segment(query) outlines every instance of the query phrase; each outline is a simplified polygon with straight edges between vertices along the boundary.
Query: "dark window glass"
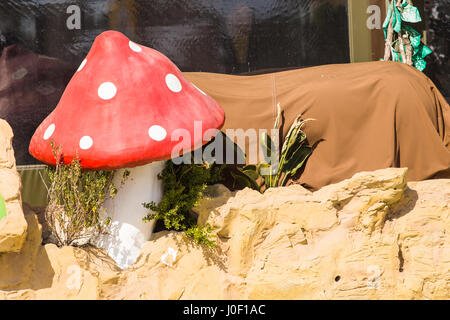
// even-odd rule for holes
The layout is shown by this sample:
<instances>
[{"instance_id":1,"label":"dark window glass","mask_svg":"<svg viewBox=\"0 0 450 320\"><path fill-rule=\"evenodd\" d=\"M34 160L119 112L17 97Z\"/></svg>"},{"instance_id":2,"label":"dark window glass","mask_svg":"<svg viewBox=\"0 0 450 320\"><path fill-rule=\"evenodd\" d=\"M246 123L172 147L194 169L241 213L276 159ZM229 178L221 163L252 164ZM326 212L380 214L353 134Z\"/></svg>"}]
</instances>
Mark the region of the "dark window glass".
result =
<instances>
[{"instance_id":1,"label":"dark window glass","mask_svg":"<svg viewBox=\"0 0 450 320\"><path fill-rule=\"evenodd\" d=\"M102 32L109 29L121 31L134 41L162 52L175 62L182 71L201 71L236 74L262 72L324 64L349 62L349 52L347 6L347 0L156 0L1 0L0 5L0 118L6 119L12 126L15 134L14 145L18 164L28 164L36 162L27 152L29 141L36 127L55 107L68 81L89 50L96 36ZM76 23L77 7L80 13L79 29Z\"/></svg>"},{"instance_id":2,"label":"dark window glass","mask_svg":"<svg viewBox=\"0 0 450 320\"><path fill-rule=\"evenodd\" d=\"M427 59L428 65L425 72L435 83L447 99L450 100L450 80L449 76L450 72L450 0L425 0L425 26L427 33L427 45L434 51Z\"/></svg>"}]
</instances>

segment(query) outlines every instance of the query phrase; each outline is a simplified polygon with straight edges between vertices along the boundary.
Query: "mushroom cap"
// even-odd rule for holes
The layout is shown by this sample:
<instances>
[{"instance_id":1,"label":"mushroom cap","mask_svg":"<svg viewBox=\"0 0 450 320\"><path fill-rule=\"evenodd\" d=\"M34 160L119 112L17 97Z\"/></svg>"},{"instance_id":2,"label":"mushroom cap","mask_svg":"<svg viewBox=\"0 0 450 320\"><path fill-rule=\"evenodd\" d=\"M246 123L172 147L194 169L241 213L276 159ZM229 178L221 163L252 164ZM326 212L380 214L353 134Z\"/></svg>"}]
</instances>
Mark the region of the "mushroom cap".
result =
<instances>
[{"instance_id":1,"label":"mushroom cap","mask_svg":"<svg viewBox=\"0 0 450 320\"><path fill-rule=\"evenodd\" d=\"M170 159L173 148L182 146L183 150L191 150L204 144L203 135L208 129L220 129L224 121L224 112L217 102L187 80L182 73L167 57L155 50L134 43L121 33L114 31L106 31L98 36L94 42L90 51L67 86L56 108L40 125L35 132L30 142L29 151L38 160L54 166L56 162L50 141L56 146L62 148L62 162L69 163L75 158L80 159L81 166L86 169L102 169L106 170L143 165L155 161ZM198 128L194 134L195 121L201 123L201 135Z\"/></svg>"}]
</instances>

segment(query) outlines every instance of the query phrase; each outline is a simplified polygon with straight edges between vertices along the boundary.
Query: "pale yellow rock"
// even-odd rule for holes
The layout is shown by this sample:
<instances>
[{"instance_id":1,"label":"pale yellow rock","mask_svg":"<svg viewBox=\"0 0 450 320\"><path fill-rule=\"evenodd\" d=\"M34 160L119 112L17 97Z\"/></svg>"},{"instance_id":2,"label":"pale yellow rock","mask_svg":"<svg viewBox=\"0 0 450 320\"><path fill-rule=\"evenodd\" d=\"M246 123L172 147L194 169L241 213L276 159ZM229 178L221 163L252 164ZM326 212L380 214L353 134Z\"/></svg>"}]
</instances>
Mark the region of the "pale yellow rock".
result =
<instances>
[{"instance_id":1,"label":"pale yellow rock","mask_svg":"<svg viewBox=\"0 0 450 320\"><path fill-rule=\"evenodd\" d=\"M235 195L235 192L231 192L224 186L220 184L216 184L207 188L204 193L204 198L200 199L200 203L195 209L194 207L194 212L198 214L198 223L203 226L209 218L210 220L212 215L221 215L216 209L227 203L228 200Z\"/></svg>"},{"instance_id":2,"label":"pale yellow rock","mask_svg":"<svg viewBox=\"0 0 450 320\"><path fill-rule=\"evenodd\" d=\"M227 290L230 280L225 271L224 257L220 254L220 250L207 251L194 244L181 233L173 232L161 232L154 235L151 240L144 247L140 256L135 264L121 273L119 281L113 284L106 284L103 288L104 298L121 299L180 299L186 297L194 299L224 299L231 298L231 294ZM171 249L176 251L175 256L166 254Z\"/></svg>"},{"instance_id":3,"label":"pale yellow rock","mask_svg":"<svg viewBox=\"0 0 450 320\"><path fill-rule=\"evenodd\" d=\"M54 245L41 246L41 227L38 223L36 215L28 211L25 216L28 224L27 238L20 253L0 253L0 297L7 299L21 299L25 298L40 299L99 299L99 281L106 281L110 278L116 276L118 269L109 257L105 256L103 252L95 249L88 250L84 249L69 247L58 248Z\"/></svg>"},{"instance_id":4,"label":"pale yellow rock","mask_svg":"<svg viewBox=\"0 0 450 320\"><path fill-rule=\"evenodd\" d=\"M13 201L7 201L6 206L7 216L0 220L0 255L3 253L16 252L20 251L25 240L27 233L27 223L23 214L21 204L18 199Z\"/></svg>"},{"instance_id":5,"label":"pale yellow rock","mask_svg":"<svg viewBox=\"0 0 450 320\"><path fill-rule=\"evenodd\" d=\"M15 169L16 168L8 168L0 168L0 192L4 200L7 201L16 200L20 198L20 190L21 186L20 177Z\"/></svg>"},{"instance_id":6,"label":"pale yellow rock","mask_svg":"<svg viewBox=\"0 0 450 320\"><path fill-rule=\"evenodd\" d=\"M27 225L22 210L20 192L21 184L19 176L15 166L14 154L12 146L13 133L11 128L4 120L0 119L0 193L5 201L7 216L0 220L0 253L15 252L19 252L21 249L26 237Z\"/></svg>"},{"instance_id":7,"label":"pale yellow rock","mask_svg":"<svg viewBox=\"0 0 450 320\"><path fill-rule=\"evenodd\" d=\"M79 248L67 247L59 248L54 245L46 245L42 253L42 259L48 260L49 265L36 269L35 274L37 282L41 281L38 276L46 272L51 283L47 288L44 287L35 291L36 299L79 299L88 300L100 298L99 285L102 279L97 272L100 265L103 269L102 272L109 274L114 273L114 268L116 268L111 262L109 257L107 258L108 262L104 263L99 255L90 253L85 250ZM50 275L53 271L53 276Z\"/></svg>"},{"instance_id":8,"label":"pale yellow rock","mask_svg":"<svg viewBox=\"0 0 450 320\"><path fill-rule=\"evenodd\" d=\"M20 252L9 252L0 254L0 290L6 290L27 288L29 284L38 253L40 249L41 239L41 226L38 224L37 217L31 213L26 215L26 222L28 226L28 230L26 240L22 246Z\"/></svg>"},{"instance_id":9,"label":"pale yellow rock","mask_svg":"<svg viewBox=\"0 0 450 320\"><path fill-rule=\"evenodd\" d=\"M171 239L182 236L172 233L163 233L148 243L139 263L131 269L124 272L126 283L120 281L113 288L103 288L112 293L108 298L170 298L193 299L201 298L266 299L449 299L450 258L448 237L449 221L450 180L435 180L406 184L407 169L388 169L367 173L360 173L353 178L312 193L295 186L269 190L263 195L248 189L233 194L219 186L210 187L207 191L209 198L203 200L197 211L200 223L208 223L216 228L220 249L226 254L222 262L227 269L215 268L213 273L210 266L206 266L198 251L191 251L187 256L195 260L184 266L175 264L173 269L167 267L167 273L160 273L163 266L158 260L168 246L184 251L184 245L178 245ZM404 247L412 239L418 243ZM148 258L148 251L154 252L153 259Z\"/></svg>"},{"instance_id":10,"label":"pale yellow rock","mask_svg":"<svg viewBox=\"0 0 450 320\"><path fill-rule=\"evenodd\" d=\"M12 129L6 121L0 118L0 168L4 167L9 168L13 167L15 164L14 151L13 153L12 143L13 133Z\"/></svg>"}]
</instances>

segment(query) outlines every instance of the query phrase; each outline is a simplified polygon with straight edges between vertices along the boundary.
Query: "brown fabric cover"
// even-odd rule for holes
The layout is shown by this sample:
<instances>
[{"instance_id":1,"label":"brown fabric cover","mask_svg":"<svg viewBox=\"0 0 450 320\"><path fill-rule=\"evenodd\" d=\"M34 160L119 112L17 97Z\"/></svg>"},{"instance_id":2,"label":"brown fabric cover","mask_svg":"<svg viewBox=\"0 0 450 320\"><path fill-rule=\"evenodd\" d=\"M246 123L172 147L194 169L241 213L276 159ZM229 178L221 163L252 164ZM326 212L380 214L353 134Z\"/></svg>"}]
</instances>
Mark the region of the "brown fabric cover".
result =
<instances>
[{"instance_id":1,"label":"brown fabric cover","mask_svg":"<svg viewBox=\"0 0 450 320\"><path fill-rule=\"evenodd\" d=\"M306 124L305 129L310 145L317 145L298 181L314 189L349 178L357 172L374 170L389 167L409 167L409 180L416 181L438 176L450 178L450 107L433 83L425 75L413 68L403 64L390 62L371 62L365 63L331 65L253 76L237 76L208 73L185 73L187 78L220 103L227 117L222 132L229 128L256 129L271 129L276 116L276 104L280 102L284 115L283 138L297 115L302 114L302 118L313 118L317 120Z\"/></svg>"}]
</instances>

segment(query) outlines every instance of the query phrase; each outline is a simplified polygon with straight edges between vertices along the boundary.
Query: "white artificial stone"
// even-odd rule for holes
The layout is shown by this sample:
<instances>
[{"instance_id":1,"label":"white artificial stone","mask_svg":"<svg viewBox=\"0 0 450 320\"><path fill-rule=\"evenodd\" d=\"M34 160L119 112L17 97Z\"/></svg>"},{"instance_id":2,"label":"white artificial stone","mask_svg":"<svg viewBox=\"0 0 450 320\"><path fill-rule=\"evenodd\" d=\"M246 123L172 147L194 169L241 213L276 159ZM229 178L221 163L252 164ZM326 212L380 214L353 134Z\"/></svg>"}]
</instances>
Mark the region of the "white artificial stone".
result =
<instances>
[{"instance_id":1,"label":"white artificial stone","mask_svg":"<svg viewBox=\"0 0 450 320\"><path fill-rule=\"evenodd\" d=\"M161 258L161 262L167 266L172 267L176 260L178 251L170 247L169 246L167 252L162 255ZM172 259L167 259L170 257Z\"/></svg>"},{"instance_id":2,"label":"white artificial stone","mask_svg":"<svg viewBox=\"0 0 450 320\"><path fill-rule=\"evenodd\" d=\"M142 203L148 203L153 201L157 203L161 200L163 187L161 181L156 177L164 169L164 161L158 161L146 165L128 169L121 169L116 171L113 182L119 190L113 199L108 199L104 205L108 215L112 218L111 223L110 233L100 237L93 243L98 246L105 249L111 258L115 260L119 267L125 269L135 262L138 257L145 242L149 240L154 228L154 221L148 222L144 222L142 219L149 214L149 210L143 207ZM129 170L130 174L121 187L123 174L125 170Z\"/></svg>"}]
</instances>

